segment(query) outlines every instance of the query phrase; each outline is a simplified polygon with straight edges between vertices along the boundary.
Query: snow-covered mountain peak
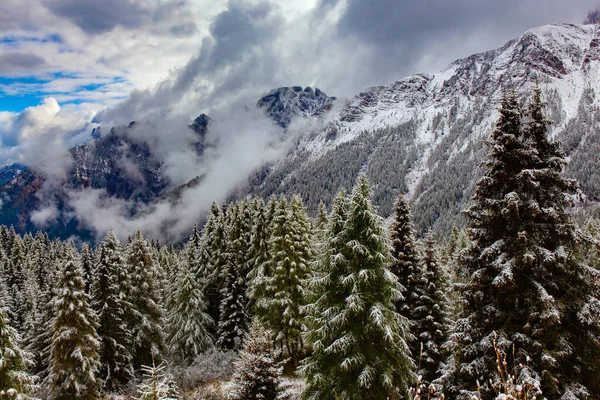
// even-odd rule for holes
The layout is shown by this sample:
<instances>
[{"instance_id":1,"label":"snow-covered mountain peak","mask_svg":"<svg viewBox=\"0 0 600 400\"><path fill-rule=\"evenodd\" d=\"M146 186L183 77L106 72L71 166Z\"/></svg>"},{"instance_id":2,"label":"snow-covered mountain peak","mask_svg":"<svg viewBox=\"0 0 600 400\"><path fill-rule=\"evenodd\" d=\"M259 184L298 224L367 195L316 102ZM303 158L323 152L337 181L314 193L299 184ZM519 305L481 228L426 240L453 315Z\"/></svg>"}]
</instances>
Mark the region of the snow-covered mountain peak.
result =
<instances>
[{"instance_id":1,"label":"snow-covered mountain peak","mask_svg":"<svg viewBox=\"0 0 600 400\"><path fill-rule=\"evenodd\" d=\"M384 215L390 212L393 198L399 191L408 192L423 218L419 223L421 229L433 224L447 230L469 198L479 172L477 166L486 154L481 140L489 137L497 117L497 110L503 90L514 89L526 100L537 81L544 92L548 116L553 122L551 134L564 141L570 159L582 160L589 150L586 145L596 140L592 133L600 123L593 122L600 103L596 95L600 90L600 33L595 25L560 24L533 28L500 48L480 53L455 61L435 75L417 74L397 81L387 86L371 87L346 102L335 115L329 115L326 128L306 135L284 161L272 167L271 174L261 185L263 191L303 192L318 175L315 168L337 169L336 163L345 163L345 172L326 172L327 196L341 186L350 189L357 171L366 171L376 185L375 195ZM590 189L585 191L589 198L600 198L600 191L585 183ZM596 181L586 176L580 181ZM320 197L310 193L310 198Z\"/></svg>"}]
</instances>

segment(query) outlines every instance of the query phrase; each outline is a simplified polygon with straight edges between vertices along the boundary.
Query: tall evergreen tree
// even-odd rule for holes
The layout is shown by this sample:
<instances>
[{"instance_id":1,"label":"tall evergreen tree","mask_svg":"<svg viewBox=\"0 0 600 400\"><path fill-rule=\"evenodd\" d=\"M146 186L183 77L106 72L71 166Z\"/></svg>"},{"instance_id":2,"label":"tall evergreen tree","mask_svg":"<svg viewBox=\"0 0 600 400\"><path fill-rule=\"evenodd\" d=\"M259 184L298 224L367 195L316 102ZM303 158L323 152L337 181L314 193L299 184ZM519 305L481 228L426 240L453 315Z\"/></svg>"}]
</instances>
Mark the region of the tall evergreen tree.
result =
<instances>
[{"instance_id":1,"label":"tall evergreen tree","mask_svg":"<svg viewBox=\"0 0 600 400\"><path fill-rule=\"evenodd\" d=\"M126 322L127 315L131 314L132 306L126 299L126 294L131 291L124 258L120 244L112 230L106 236L102 245L99 250L98 262L95 268L95 278L91 289L92 295L92 305L98 316L99 322L97 332L101 341L100 359L101 363L100 375L104 381L105 388L109 391L114 391L119 389L130 382L133 377L132 358L130 350L132 346L132 338Z\"/></svg>"},{"instance_id":2,"label":"tall evergreen tree","mask_svg":"<svg viewBox=\"0 0 600 400\"><path fill-rule=\"evenodd\" d=\"M387 269L391 259L382 221L377 215L370 200L371 192L366 177L361 175L349 201L347 211L340 209L340 204L335 204L330 218L326 251L321 261L320 274L312 284L318 299L309 307L311 328L307 335L314 353L305 360L301 370L307 380L307 386L303 395L304 399L331 399L335 398L354 399L376 398L381 399L399 399L407 396L408 390L415 378L406 340L408 335L408 321L395 311L394 301L401 297L400 286L395 275ZM340 216L348 212L342 228L336 235L336 224L340 223Z\"/></svg>"},{"instance_id":3,"label":"tall evergreen tree","mask_svg":"<svg viewBox=\"0 0 600 400\"><path fill-rule=\"evenodd\" d=\"M267 327L273 332L276 345L296 364L304 350L302 335L306 328L303 314L300 309L305 305L306 297L303 286L310 273L309 265L312 260L312 250L310 226L302 201L298 196L294 196L289 207L286 199L282 196L272 223L272 238L269 243L269 249L270 259L267 266L272 275L265 278L267 282L264 297L257 301L258 309L263 310L263 318Z\"/></svg>"},{"instance_id":4,"label":"tall evergreen tree","mask_svg":"<svg viewBox=\"0 0 600 400\"><path fill-rule=\"evenodd\" d=\"M248 331L250 319L247 307L248 302L246 294L247 288L246 280L249 270L249 262L245 253L248 247L244 233L244 212L242 204L234 204L229 206L227 215L228 223L228 235L226 261L222 277L223 281L223 286L220 292L221 296L220 314L218 326L218 338L217 345L222 348L239 350L241 347Z\"/></svg>"},{"instance_id":5,"label":"tall evergreen tree","mask_svg":"<svg viewBox=\"0 0 600 400\"><path fill-rule=\"evenodd\" d=\"M130 290L125 299L132 305L133 311L127 318L128 327L132 334L133 345L132 349L133 363L135 370L144 365L152 365L153 360L160 360L163 356L165 347L162 326L163 312L159 302L160 295L156 272L149 248L140 231L137 231L128 248L127 265L130 282Z\"/></svg>"},{"instance_id":6,"label":"tall evergreen tree","mask_svg":"<svg viewBox=\"0 0 600 400\"><path fill-rule=\"evenodd\" d=\"M97 323L97 316L89 305L89 299L84 289L85 284L82 271L76 256L69 250L57 284L57 296L54 302L55 312L52 328L52 335L49 382L53 399L62 400L87 400L98 399L101 382L98 376L98 372L100 367L99 354L101 343L96 331Z\"/></svg>"},{"instance_id":7,"label":"tall evergreen tree","mask_svg":"<svg viewBox=\"0 0 600 400\"><path fill-rule=\"evenodd\" d=\"M0 305L0 399L29 399L32 394L37 390L36 378L28 373L29 368L33 365L33 356L21 348L20 337L18 333L14 328L10 326L6 316L6 309Z\"/></svg>"},{"instance_id":8,"label":"tall evergreen tree","mask_svg":"<svg viewBox=\"0 0 600 400\"><path fill-rule=\"evenodd\" d=\"M200 354L213 345L212 339L206 329L214 323L205 311L206 305L200 287L188 266L183 264L175 281L174 293L168 320L169 334L169 353L180 363L190 365Z\"/></svg>"},{"instance_id":9,"label":"tall evergreen tree","mask_svg":"<svg viewBox=\"0 0 600 400\"><path fill-rule=\"evenodd\" d=\"M401 286L402 297L395 302L396 309L403 316L408 319L413 331L419 318L418 307L420 303L420 299L424 295L424 274L414 239L414 230L409 206L403 195L399 195L396 202L393 222L391 228L391 253L394 260L389 270L396 275ZM421 344L417 335L409 343L409 348L413 359L418 360L420 353Z\"/></svg>"},{"instance_id":10,"label":"tall evergreen tree","mask_svg":"<svg viewBox=\"0 0 600 400\"><path fill-rule=\"evenodd\" d=\"M251 270L248 275L248 297L250 301L250 307L255 314L260 312L256 307L256 302L265 296L265 288L267 277L271 276L268 269L269 251L270 230L268 225L265 205L263 200L257 197L253 199L253 227L250 251L251 255Z\"/></svg>"},{"instance_id":11,"label":"tall evergreen tree","mask_svg":"<svg viewBox=\"0 0 600 400\"><path fill-rule=\"evenodd\" d=\"M94 257L92 249L89 243L84 243L81 249L81 263L84 276L86 292L90 293L91 289L94 279Z\"/></svg>"},{"instance_id":12,"label":"tall evergreen tree","mask_svg":"<svg viewBox=\"0 0 600 400\"><path fill-rule=\"evenodd\" d=\"M492 135L491 148L484 177L479 180L474 198L475 203L469 210L471 244L462 260L463 267L470 275L469 280L461 290L464 297L464 308L453 334L454 356L449 378L452 393L470 396L480 381L484 398L493 398L488 377L493 385L498 382L494 338L497 333L499 351L509 355L507 363L528 366L521 371L520 384L541 385L545 398L584 398L586 394L592 398L600 396L598 380L600 347L600 327L597 271L576 262L573 252L576 236L574 225L565 210L576 185L561 175L565 160L558 144L548 138L540 93L537 89L528 112L528 123L524 127L521 108L514 92L504 96L497 125ZM518 349L512 361L512 346Z\"/></svg>"},{"instance_id":13,"label":"tall evergreen tree","mask_svg":"<svg viewBox=\"0 0 600 400\"><path fill-rule=\"evenodd\" d=\"M438 371L446 358L446 352L444 348L448 337L448 332L451 325L446 287L447 281L435 250L435 243L432 236L428 235L426 239L423 255L422 271L423 275L421 280L424 284L421 296L418 300L415 311L417 317L411 330L416 338L415 342L420 343L422 353L413 355L416 360L419 356L420 369L418 373L422 378L422 382L428 385L439 376Z\"/></svg>"},{"instance_id":14,"label":"tall evergreen tree","mask_svg":"<svg viewBox=\"0 0 600 400\"><path fill-rule=\"evenodd\" d=\"M224 269L227 257L227 244L228 236L223 213L216 202L213 202L211 208L203 233L203 240L208 256L206 276L205 282L202 282L204 295L207 302L207 312L211 318L215 323L213 329L208 331L216 335L216 330L220 318L221 290L223 286Z\"/></svg>"}]
</instances>

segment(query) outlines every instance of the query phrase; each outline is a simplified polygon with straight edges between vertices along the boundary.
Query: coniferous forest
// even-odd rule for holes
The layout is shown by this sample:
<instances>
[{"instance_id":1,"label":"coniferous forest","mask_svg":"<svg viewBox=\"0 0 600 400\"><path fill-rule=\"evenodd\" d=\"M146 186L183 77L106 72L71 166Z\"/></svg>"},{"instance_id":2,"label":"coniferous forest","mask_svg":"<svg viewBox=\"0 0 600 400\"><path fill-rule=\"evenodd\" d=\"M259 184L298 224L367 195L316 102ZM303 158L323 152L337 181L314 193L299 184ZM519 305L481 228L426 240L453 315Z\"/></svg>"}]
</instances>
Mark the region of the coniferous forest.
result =
<instances>
[{"instance_id":1,"label":"coniferous forest","mask_svg":"<svg viewBox=\"0 0 600 400\"><path fill-rule=\"evenodd\" d=\"M21 236L5 225L0 231L0 399L9 399L267 399L524 399L600 399L600 220L592 216L576 225L572 214L578 183L563 176L565 160L560 143L548 137L541 90L535 89L524 105L514 91L504 93L496 126L487 143L489 153L467 215L468 227L454 230L450 237L415 235L410 203L400 193L390 219L382 218L372 203L373 188L362 174L350 193L339 191L329 211L322 204L316 216L309 216L299 196L263 199L256 197L221 205L213 203L203 227L195 225L186 244L162 244L137 232L122 242L111 231L98 243L51 240L45 232Z\"/></svg>"}]
</instances>

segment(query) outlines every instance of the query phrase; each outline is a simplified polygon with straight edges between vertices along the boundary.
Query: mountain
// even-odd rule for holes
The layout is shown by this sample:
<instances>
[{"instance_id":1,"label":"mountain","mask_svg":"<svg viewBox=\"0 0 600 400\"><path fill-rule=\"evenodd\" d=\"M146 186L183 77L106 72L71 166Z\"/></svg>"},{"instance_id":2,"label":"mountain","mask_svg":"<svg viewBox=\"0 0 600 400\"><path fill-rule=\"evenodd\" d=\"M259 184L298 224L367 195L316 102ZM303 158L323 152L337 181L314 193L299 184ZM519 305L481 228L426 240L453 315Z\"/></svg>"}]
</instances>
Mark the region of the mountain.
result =
<instances>
[{"instance_id":1,"label":"mountain","mask_svg":"<svg viewBox=\"0 0 600 400\"><path fill-rule=\"evenodd\" d=\"M262 109L279 125L284 128L287 128L293 118L298 116L309 117L319 116L330 109L332 104L337 98L328 96L318 88L313 89L309 87L303 88L298 85L293 87L282 87L271 91L257 102L257 107Z\"/></svg>"},{"instance_id":2,"label":"mountain","mask_svg":"<svg viewBox=\"0 0 600 400\"><path fill-rule=\"evenodd\" d=\"M436 75L419 74L399 80L390 85L369 88L351 99L340 101L315 88L284 87L273 90L260 98L256 104L278 125L287 129L295 118L311 117L314 122L299 136L285 156L250 173L246 185L236 189L231 198L257 194L265 197L281 193L299 193L313 212L321 201L330 204L335 192L341 188L350 189L361 171L365 171L374 186L374 201L383 216L391 215L394 200L399 192L407 193L412 202L416 226L421 233L431 228L440 232L449 232L453 226L465 223L461 212L468 204L481 171L479 166L487 153L485 142L493 129L498 114L497 110L503 90L515 90L525 99L535 84L539 84L544 91L548 116L552 121L551 134L563 142L568 162L567 173L581 183L581 198L585 204L593 204L600 200L600 113L597 95L600 91L600 33L595 25L562 24L534 28L500 48L455 61ZM73 188L105 188L110 196L138 201L141 206L165 201L176 202L187 188L196 186L202 182L201 175L183 186L175 187L161 173L161 164L148 144L129 140L128 130L140 128L133 123L128 126L115 128L106 134L95 130L91 143L70 150L75 163L66 186ZM3 204L0 222L15 224L21 230L32 230L31 215L36 208L43 176L26 169L0 188ZM204 151L204 137L215 121L201 114L189 127L198 135L197 152Z\"/></svg>"},{"instance_id":3,"label":"mountain","mask_svg":"<svg viewBox=\"0 0 600 400\"><path fill-rule=\"evenodd\" d=\"M430 228L445 232L464 222L461 212L468 204L481 171L478 167L488 151L484 142L492 132L498 114L497 110L503 90L515 90L525 99L537 81L544 90L548 117L553 121L551 134L562 141L569 161L566 173L580 181L584 200L594 203L600 199L600 148L598 96L600 92L600 33L596 26L563 24L534 28L500 48L455 61L437 75L419 74L398 81L388 86L372 87L359 94L329 120L324 128L306 134L284 158L255 172L249 181L246 191L266 196L276 193L300 193L314 213L321 199L328 205L339 188L351 189L360 171L366 172L374 186L374 200L383 216L391 215L394 198L404 191L412 199L417 228L422 232Z\"/></svg>"},{"instance_id":4,"label":"mountain","mask_svg":"<svg viewBox=\"0 0 600 400\"><path fill-rule=\"evenodd\" d=\"M91 233L71 218L68 193L86 188L104 189L108 197L130 201L133 206L129 211L132 216L144 211L149 204L164 201L176 201L185 189L197 185L201 180L200 176L181 186L175 187L163 173L162 163L149 143L140 140L141 134L134 134L133 130L145 130L147 125L133 121L126 126L113 127L106 133L99 127L93 129L88 142L70 149L68 153L71 163L66 180L49 188L45 187L46 178L43 170L34 166L30 167L14 164L0 168L0 197L2 204L0 215L0 224L13 225L18 232L30 232L37 229L35 212L47 204L49 200L56 205L58 215L53 216L53 222L44 228L53 235L65 238L73 234L88 237ZM264 108L265 112L276 124L287 127L292 117L301 116L318 116L334 100L318 89L293 87L275 89L259 100L257 107ZM206 147L206 135L213 120L205 114L201 114L188 126L195 134L196 139L192 144L198 156L202 155Z\"/></svg>"}]
</instances>

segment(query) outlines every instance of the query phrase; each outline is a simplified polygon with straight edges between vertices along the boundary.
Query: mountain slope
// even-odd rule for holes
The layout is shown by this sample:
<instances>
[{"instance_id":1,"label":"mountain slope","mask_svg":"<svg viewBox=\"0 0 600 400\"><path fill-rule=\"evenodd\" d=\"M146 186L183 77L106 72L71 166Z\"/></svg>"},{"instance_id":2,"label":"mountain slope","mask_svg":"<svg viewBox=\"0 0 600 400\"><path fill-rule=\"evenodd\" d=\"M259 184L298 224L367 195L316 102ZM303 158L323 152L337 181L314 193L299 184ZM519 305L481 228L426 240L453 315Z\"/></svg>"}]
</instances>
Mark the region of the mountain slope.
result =
<instances>
[{"instance_id":1,"label":"mountain slope","mask_svg":"<svg viewBox=\"0 0 600 400\"><path fill-rule=\"evenodd\" d=\"M320 199L330 203L337 188L350 189L360 171L365 171L375 186L375 201L383 215L391 214L394 197L400 192L408 192L413 202L417 226L422 232L430 227L448 232L454 224L463 222L460 212L468 203L480 172L478 166L488 152L483 142L490 134L496 120L499 101L503 89L515 89L525 98L537 80L545 93L548 117L553 121L552 134L562 140L570 162L567 172L581 182L584 193L592 202L600 199L598 120L598 100L595 95L600 89L600 33L594 25L581 26L564 24L534 28L501 48L455 61L437 75L420 74L400 80L389 86L369 88L351 100L322 130L306 134L297 146L280 162L266 167L251 178L249 191L266 196L275 193L300 193L314 211Z\"/></svg>"}]
</instances>

